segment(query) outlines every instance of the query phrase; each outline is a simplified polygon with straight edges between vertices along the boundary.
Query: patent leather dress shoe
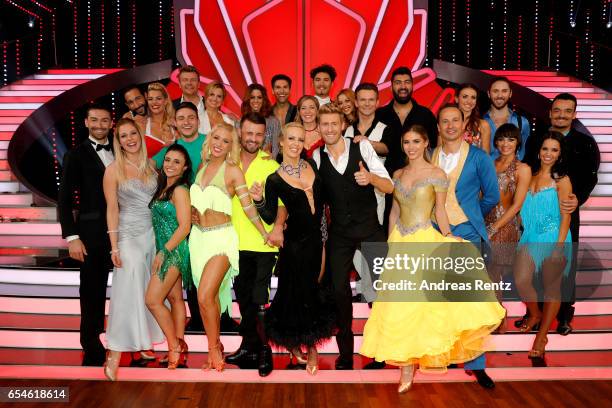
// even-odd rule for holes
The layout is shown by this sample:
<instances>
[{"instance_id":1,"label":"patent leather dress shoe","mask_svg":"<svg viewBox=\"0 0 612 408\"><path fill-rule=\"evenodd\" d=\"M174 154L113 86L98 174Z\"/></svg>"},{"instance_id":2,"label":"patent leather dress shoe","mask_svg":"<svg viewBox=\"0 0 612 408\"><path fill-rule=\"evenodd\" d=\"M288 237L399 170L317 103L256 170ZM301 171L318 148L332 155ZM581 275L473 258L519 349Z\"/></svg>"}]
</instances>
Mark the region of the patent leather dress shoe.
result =
<instances>
[{"instance_id":1,"label":"patent leather dress shoe","mask_svg":"<svg viewBox=\"0 0 612 408\"><path fill-rule=\"evenodd\" d=\"M466 371L469 375L473 375L476 377L478 384L482 387L486 389L491 389L495 388L495 384L493 380L488 376L484 369L479 369L481 370L472 370L470 371L466 370Z\"/></svg>"},{"instance_id":2,"label":"patent leather dress shoe","mask_svg":"<svg viewBox=\"0 0 612 408\"><path fill-rule=\"evenodd\" d=\"M346 360L339 358L335 361L335 369L338 370L353 370L353 363L352 359L350 360Z\"/></svg>"},{"instance_id":3,"label":"patent leather dress shoe","mask_svg":"<svg viewBox=\"0 0 612 408\"><path fill-rule=\"evenodd\" d=\"M567 321L560 321L556 329L556 332L561 335L566 336L571 333L573 329L569 322Z\"/></svg>"},{"instance_id":4,"label":"patent leather dress shoe","mask_svg":"<svg viewBox=\"0 0 612 408\"><path fill-rule=\"evenodd\" d=\"M258 353L243 348L239 348L239 349L225 357L225 363L231 364L239 366L256 363L258 358Z\"/></svg>"},{"instance_id":5,"label":"patent leather dress shoe","mask_svg":"<svg viewBox=\"0 0 612 408\"><path fill-rule=\"evenodd\" d=\"M381 369L385 368L386 364L383 360L383 362L379 362L374 360L366 365L362 368L368 370Z\"/></svg>"},{"instance_id":6,"label":"patent leather dress shoe","mask_svg":"<svg viewBox=\"0 0 612 408\"><path fill-rule=\"evenodd\" d=\"M264 377L268 376L273 370L272 351L270 346L266 345L261 350L258 357L258 370L259 376Z\"/></svg>"}]
</instances>

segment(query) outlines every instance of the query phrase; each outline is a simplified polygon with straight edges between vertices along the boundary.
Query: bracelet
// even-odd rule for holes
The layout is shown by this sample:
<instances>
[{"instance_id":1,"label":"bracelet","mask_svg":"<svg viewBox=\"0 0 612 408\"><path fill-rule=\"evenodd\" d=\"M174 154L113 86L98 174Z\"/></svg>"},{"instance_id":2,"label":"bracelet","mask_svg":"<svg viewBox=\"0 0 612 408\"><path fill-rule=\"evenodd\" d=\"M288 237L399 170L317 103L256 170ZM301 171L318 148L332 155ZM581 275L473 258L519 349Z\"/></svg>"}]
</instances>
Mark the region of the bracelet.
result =
<instances>
[{"instance_id":1,"label":"bracelet","mask_svg":"<svg viewBox=\"0 0 612 408\"><path fill-rule=\"evenodd\" d=\"M113 233L117 233L120 231L118 230L109 230L108 229L107 234Z\"/></svg>"},{"instance_id":2,"label":"bracelet","mask_svg":"<svg viewBox=\"0 0 612 408\"><path fill-rule=\"evenodd\" d=\"M251 222L255 222L255 221L259 220L259 215L257 214L251 217L249 217L249 219Z\"/></svg>"},{"instance_id":3,"label":"bracelet","mask_svg":"<svg viewBox=\"0 0 612 408\"><path fill-rule=\"evenodd\" d=\"M495 235L498 231L497 227L496 229L492 224L488 226L487 225L486 229L489 236L491 236Z\"/></svg>"},{"instance_id":4,"label":"bracelet","mask_svg":"<svg viewBox=\"0 0 612 408\"><path fill-rule=\"evenodd\" d=\"M117 253L121 252L120 251L119 249L114 249L110 251L110 254Z\"/></svg>"},{"instance_id":5,"label":"bracelet","mask_svg":"<svg viewBox=\"0 0 612 408\"><path fill-rule=\"evenodd\" d=\"M260 209L265 207L265 198L261 199L263 200L257 201L253 201L256 208Z\"/></svg>"}]
</instances>

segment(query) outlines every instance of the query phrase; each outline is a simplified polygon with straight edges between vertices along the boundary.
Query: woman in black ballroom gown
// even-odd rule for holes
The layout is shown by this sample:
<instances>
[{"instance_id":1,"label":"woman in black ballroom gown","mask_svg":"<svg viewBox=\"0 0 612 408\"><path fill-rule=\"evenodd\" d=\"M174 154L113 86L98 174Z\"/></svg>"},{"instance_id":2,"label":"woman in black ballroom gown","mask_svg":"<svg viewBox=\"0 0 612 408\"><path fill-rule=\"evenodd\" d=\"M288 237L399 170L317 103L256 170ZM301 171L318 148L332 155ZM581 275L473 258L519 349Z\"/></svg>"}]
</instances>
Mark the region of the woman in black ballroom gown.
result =
<instances>
[{"instance_id":1,"label":"woman in black ballroom gown","mask_svg":"<svg viewBox=\"0 0 612 408\"><path fill-rule=\"evenodd\" d=\"M265 317L266 334L271 343L286 348L299 364L306 364L307 371L314 376L318 369L318 359L316 346L330 338L334 327L333 307L330 303L328 294L318 285L322 269L323 247L322 232L323 202L321 196L321 181L313 165L300 158L304 143L305 131L302 125L297 123L289 123L283 127L280 139L280 143L284 160L277 172L268 176L265 185L265 199L263 199L262 186L256 183L250 191L262 219L272 223L276 216L279 197L288 211L287 227L284 233L284 244L280 251L276 269L278 280L278 288ZM301 348L306 347L308 351L307 359Z\"/></svg>"}]
</instances>

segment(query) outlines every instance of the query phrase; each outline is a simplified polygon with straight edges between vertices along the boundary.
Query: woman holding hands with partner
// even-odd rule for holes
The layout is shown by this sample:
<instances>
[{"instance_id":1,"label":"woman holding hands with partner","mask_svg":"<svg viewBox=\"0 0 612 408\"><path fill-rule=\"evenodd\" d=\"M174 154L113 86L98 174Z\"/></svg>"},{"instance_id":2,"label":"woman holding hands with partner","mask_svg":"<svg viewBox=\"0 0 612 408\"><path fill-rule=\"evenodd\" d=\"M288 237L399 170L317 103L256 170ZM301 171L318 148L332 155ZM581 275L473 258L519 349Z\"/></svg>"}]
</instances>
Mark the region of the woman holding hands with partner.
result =
<instances>
[{"instance_id":1,"label":"woman holding hands with partner","mask_svg":"<svg viewBox=\"0 0 612 408\"><path fill-rule=\"evenodd\" d=\"M198 301L208 342L209 353L208 360L203 369L215 369L220 372L224 367L223 354L223 346L220 341L220 314L231 307L231 281L238 273L238 237L231 220L232 212L232 199L236 194L240 200L242 208L261 234L263 241L267 241L267 234L250 197L243 173L237 165L240 158L240 145L236 130L233 126L223 123L214 127L202 147L202 167L196 176L194 184L190 188L191 205L195 208L199 222L192 226L189 241L191 268L194 282L198 290Z\"/></svg>"}]
</instances>

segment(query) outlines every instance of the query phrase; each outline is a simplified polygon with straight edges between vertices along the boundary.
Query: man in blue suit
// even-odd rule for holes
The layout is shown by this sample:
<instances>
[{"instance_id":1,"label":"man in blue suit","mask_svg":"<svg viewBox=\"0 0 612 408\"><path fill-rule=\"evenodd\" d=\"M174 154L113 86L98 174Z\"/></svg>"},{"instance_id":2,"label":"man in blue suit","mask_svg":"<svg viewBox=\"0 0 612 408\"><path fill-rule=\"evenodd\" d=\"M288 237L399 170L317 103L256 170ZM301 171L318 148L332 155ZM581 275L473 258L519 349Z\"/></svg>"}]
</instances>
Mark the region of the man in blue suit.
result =
<instances>
[{"instance_id":1,"label":"man in blue suit","mask_svg":"<svg viewBox=\"0 0 612 408\"><path fill-rule=\"evenodd\" d=\"M463 141L462 134L463 113L456 105L446 105L439 110L438 117L438 127L441 145L434 150L432 162L444 170L450 182L446 200L446 207L452 234L477 244L488 242L488 238L484 220L484 216L494 208L499 201L500 196L495 168L492 160L486 152ZM473 360L465 363L466 372L475 375L480 385L485 388L494 388L494 381L485 373L486 361L484 354Z\"/></svg>"}]
</instances>

